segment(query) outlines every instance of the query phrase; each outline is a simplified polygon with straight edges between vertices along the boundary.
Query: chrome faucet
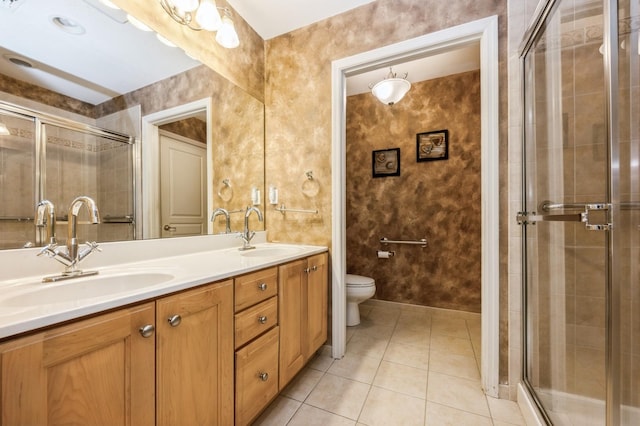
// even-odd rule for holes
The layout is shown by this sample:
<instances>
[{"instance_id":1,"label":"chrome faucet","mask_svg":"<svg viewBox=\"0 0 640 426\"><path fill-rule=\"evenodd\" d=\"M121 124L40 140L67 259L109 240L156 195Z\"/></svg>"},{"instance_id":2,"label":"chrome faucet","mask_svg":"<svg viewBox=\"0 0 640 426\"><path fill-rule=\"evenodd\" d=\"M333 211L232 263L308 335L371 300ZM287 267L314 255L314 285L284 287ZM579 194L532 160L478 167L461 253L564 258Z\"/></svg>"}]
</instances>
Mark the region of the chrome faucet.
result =
<instances>
[{"instance_id":1,"label":"chrome faucet","mask_svg":"<svg viewBox=\"0 0 640 426\"><path fill-rule=\"evenodd\" d=\"M56 244L51 242L40 251L39 256L44 254L52 258L65 265L65 270L61 275L48 277L43 278L43 282L50 282L77 277L97 274L97 271L84 271L77 269L77 266L82 260L95 251L101 251L96 242L86 242L87 247L80 251L77 238L77 217L82 206L86 207L89 213L90 222L95 225L100 223L99 213L95 201L89 197L85 196L78 196L71 202L68 213L68 230L66 246L60 247ZM44 216L45 207L42 210Z\"/></svg>"},{"instance_id":2,"label":"chrome faucet","mask_svg":"<svg viewBox=\"0 0 640 426\"><path fill-rule=\"evenodd\" d=\"M56 216L54 204L48 200L41 200L36 207L36 212L35 225L38 227L46 227L46 235L47 247L51 246L55 247L57 244L55 226L56 228Z\"/></svg>"},{"instance_id":3,"label":"chrome faucet","mask_svg":"<svg viewBox=\"0 0 640 426\"><path fill-rule=\"evenodd\" d=\"M253 206L249 206L246 210L244 221L244 231L240 236L243 241L243 246L239 250L243 251L245 250L254 249L255 247L250 245L251 239L255 236L255 232L249 230L249 219L251 212L255 212L258 216L259 221L262 222L263 220L263 216L261 212L257 207Z\"/></svg>"},{"instance_id":4,"label":"chrome faucet","mask_svg":"<svg viewBox=\"0 0 640 426\"><path fill-rule=\"evenodd\" d=\"M230 216L229 211L223 208L216 208L213 212L211 218L211 222L214 222L216 217L219 215L223 215L225 216L225 220L226 226L225 233L231 233L230 220Z\"/></svg>"}]
</instances>

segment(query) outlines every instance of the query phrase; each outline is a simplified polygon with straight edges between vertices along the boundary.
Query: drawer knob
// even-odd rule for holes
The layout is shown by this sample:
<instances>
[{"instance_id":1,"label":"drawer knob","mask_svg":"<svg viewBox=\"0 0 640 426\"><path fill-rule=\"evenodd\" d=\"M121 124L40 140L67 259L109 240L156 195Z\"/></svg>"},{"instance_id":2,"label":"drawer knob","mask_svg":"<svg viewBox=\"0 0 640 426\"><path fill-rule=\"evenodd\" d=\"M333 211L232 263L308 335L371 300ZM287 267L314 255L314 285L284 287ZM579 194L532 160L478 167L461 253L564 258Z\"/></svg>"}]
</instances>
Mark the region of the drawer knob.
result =
<instances>
[{"instance_id":1,"label":"drawer knob","mask_svg":"<svg viewBox=\"0 0 640 426\"><path fill-rule=\"evenodd\" d=\"M266 291L268 286L267 285L266 283L260 283L258 286L259 290L264 291Z\"/></svg>"},{"instance_id":2,"label":"drawer knob","mask_svg":"<svg viewBox=\"0 0 640 426\"><path fill-rule=\"evenodd\" d=\"M259 377L261 381L266 382L268 380L269 376L270 375L266 372L262 372L258 374L258 378Z\"/></svg>"},{"instance_id":3,"label":"drawer knob","mask_svg":"<svg viewBox=\"0 0 640 426\"><path fill-rule=\"evenodd\" d=\"M168 323L173 327L177 327L181 322L181 316L179 315L174 315L168 318Z\"/></svg>"},{"instance_id":4,"label":"drawer knob","mask_svg":"<svg viewBox=\"0 0 640 426\"><path fill-rule=\"evenodd\" d=\"M267 316L259 316L258 318L258 322L261 324L265 324L267 321Z\"/></svg>"},{"instance_id":5,"label":"drawer knob","mask_svg":"<svg viewBox=\"0 0 640 426\"><path fill-rule=\"evenodd\" d=\"M140 327L139 332L142 337L147 338L151 337L153 334L155 329L153 325L149 324Z\"/></svg>"}]
</instances>

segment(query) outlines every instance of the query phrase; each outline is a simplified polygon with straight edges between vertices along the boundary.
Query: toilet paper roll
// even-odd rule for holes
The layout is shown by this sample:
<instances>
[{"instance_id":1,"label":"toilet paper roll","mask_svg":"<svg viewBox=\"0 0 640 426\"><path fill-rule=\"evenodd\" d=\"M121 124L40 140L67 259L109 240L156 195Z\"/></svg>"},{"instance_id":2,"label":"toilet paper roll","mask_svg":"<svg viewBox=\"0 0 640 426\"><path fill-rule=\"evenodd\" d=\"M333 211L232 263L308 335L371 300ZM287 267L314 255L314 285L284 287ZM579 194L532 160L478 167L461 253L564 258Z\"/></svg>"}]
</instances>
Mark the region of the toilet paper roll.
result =
<instances>
[{"instance_id":1,"label":"toilet paper roll","mask_svg":"<svg viewBox=\"0 0 640 426\"><path fill-rule=\"evenodd\" d=\"M394 252L388 251L377 251L377 257L386 259L390 258L394 256Z\"/></svg>"}]
</instances>

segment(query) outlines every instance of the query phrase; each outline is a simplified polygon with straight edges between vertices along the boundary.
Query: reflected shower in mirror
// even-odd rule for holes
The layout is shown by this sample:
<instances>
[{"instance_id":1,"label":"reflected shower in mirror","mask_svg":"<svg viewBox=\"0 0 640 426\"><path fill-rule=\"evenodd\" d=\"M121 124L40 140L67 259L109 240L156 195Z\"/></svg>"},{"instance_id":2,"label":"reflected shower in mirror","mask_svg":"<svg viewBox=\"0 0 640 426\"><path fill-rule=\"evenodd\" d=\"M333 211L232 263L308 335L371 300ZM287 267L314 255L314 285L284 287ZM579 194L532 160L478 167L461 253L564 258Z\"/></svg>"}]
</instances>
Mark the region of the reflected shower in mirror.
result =
<instances>
[{"instance_id":1,"label":"reflected shower in mirror","mask_svg":"<svg viewBox=\"0 0 640 426\"><path fill-rule=\"evenodd\" d=\"M0 10L0 100L29 109L134 136L139 154L149 142L143 138L145 117L203 99L209 102L208 112L200 114L199 120L205 120L210 129L204 144L206 151L203 189L206 221L198 232L186 232L192 234L224 232L225 228L220 218L213 224L209 221L212 210L219 207L234 211L253 205L251 194L255 188L264 195L264 104L212 70L188 57L180 50L160 43L153 32L144 32L132 26L124 12L107 8L97 0L53 0L41 3L19 0ZM136 164L134 208L138 223L134 238L153 238L163 236L160 217L153 229L143 233L148 208L157 209L159 205L144 205L141 195L141 188L160 190L160 173L151 182L140 176L140 171L150 167L160 168L160 155L155 157L156 164L145 164L148 158L138 155L142 162ZM8 180L9 173L0 171L0 194L20 199L17 204L36 207L35 177L27 172L18 185ZM27 241L0 230L0 248L21 248ZM19 151L4 145L11 144L1 136L0 160L4 164L15 159ZM223 179L229 179L233 186L234 196L230 201L218 195ZM35 159L32 153L19 153L21 163L35 171ZM103 241L126 240L133 237L127 233L105 237ZM241 230L241 214L232 214L233 231ZM22 118L13 117L5 121L14 133L21 127L11 122ZM101 180L112 171L103 170L96 179ZM254 223L251 229L264 229L263 223ZM33 226L32 222L22 222L23 227ZM140 51L129 50L135 46L141 47ZM173 128L165 131L181 134ZM159 192L152 197L161 198Z\"/></svg>"}]
</instances>

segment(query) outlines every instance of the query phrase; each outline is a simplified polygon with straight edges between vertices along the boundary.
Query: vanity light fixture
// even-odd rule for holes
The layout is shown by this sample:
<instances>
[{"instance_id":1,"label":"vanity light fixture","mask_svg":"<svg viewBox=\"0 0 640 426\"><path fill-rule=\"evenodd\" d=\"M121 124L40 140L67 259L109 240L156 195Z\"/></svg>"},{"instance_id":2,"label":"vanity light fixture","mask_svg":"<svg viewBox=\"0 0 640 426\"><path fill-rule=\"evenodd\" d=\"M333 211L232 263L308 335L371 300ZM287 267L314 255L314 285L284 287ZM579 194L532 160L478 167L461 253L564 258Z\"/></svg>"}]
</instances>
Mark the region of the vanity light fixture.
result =
<instances>
[{"instance_id":1,"label":"vanity light fixture","mask_svg":"<svg viewBox=\"0 0 640 426\"><path fill-rule=\"evenodd\" d=\"M411 87L411 83L406 78L408 74L406 72L402 78L398 78L390 66L390 70L385 79L375 84L370 84L369 87L371 90L373 95L382 103L388 105L392 105L400 101L404 97Z\"/></svg>"},{"instance_id":2,"label":"vanity light fixture","mask_svg":"<svg viewBox=\"0 0 640 426\"><path fill-rule=\"evenodd\" d=\"M236 48L239 44L239 39L234 26L231 16L231 11L226 7L218 7L214 0L159 0L162 7L175 21L193 30L198 31L204 30L213 32L217 32L216 37L216 41L222 46L226 48ZM219 11L222 11L222 17Z\"/></svg>"},{"instance_id":3,"label":"vanity light fixture","mask_svg":"<svg viewBox=\"0 0 640 426\"><path fill-rule=\"evenodd\" d=\"M0 136L5 136L10 135L10 132L6 125L1 120L0 123Z\"/></svg>"}]
</instances>

